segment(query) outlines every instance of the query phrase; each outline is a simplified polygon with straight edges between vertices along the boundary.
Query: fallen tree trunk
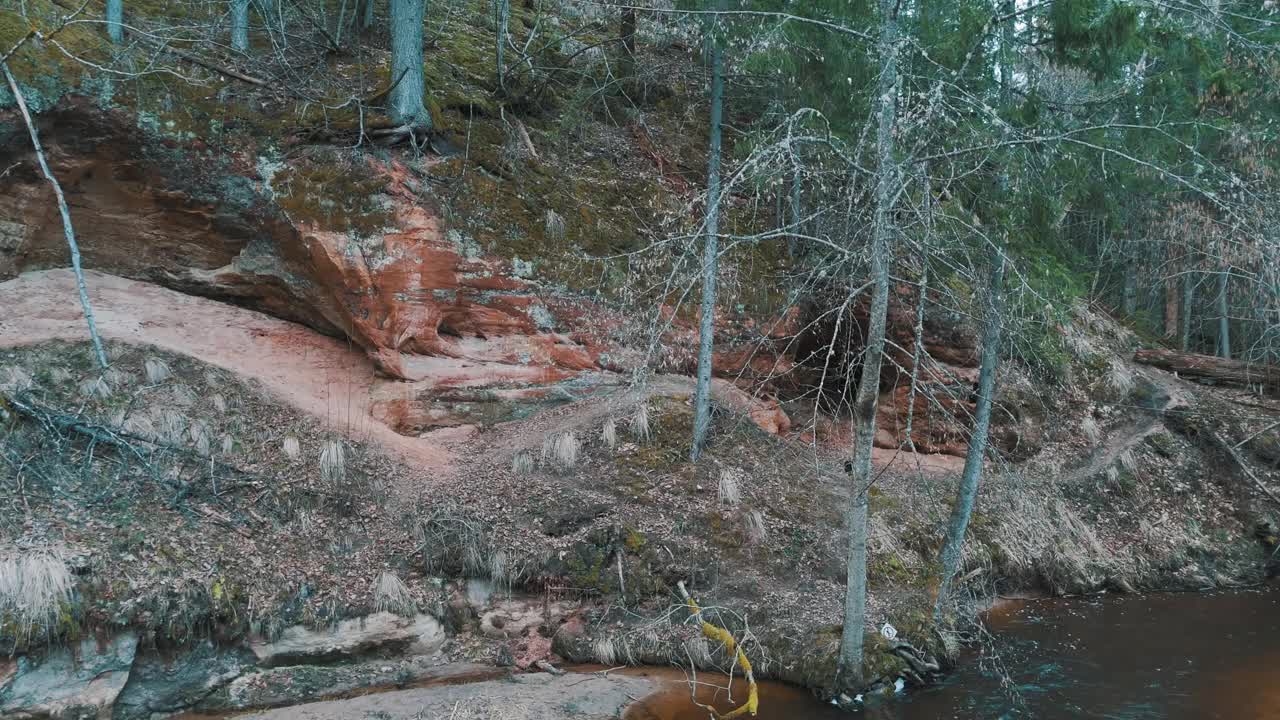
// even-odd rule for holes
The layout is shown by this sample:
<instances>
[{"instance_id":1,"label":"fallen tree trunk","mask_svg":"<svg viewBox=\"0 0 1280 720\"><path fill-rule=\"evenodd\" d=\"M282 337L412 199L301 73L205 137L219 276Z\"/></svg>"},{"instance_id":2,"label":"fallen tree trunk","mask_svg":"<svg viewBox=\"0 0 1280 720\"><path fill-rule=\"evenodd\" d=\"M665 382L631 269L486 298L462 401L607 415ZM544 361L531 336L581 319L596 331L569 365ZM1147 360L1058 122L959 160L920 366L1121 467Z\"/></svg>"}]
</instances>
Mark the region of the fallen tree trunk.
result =
<instances>
[{"instance_id":1,"label":"fallen tree trunk","mask_svg":"<svg viewBox=\"0 0 1280 720\"><path fill-rule=\"evenodd\" d=\"M1261 385L1273 390L1280 390L1280 367L1198 354L1159 349L1143 349L1135 352L1134 361L1177 373L1181 376L1193 379L1207 379L1216 381L1243 384Z\"/></svg>"}]
</instances>

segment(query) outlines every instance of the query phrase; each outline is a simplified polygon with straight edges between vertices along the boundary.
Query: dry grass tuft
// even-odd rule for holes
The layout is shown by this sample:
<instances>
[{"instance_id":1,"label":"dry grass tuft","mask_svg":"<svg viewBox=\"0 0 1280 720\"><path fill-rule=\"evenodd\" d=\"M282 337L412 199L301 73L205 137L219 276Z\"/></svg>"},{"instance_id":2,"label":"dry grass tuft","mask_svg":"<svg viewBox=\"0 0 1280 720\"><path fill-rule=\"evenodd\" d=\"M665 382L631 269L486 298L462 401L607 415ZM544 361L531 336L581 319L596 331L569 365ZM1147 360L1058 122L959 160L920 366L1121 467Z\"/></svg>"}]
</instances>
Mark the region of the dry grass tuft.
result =
<instances>
[{"instance_id":1,"label":"dry grass tuft","mask_svg":"<svg viewBox=\"0 0 1280 720\"><path fill-rule=\"evenodd\" d=\"M1129 367L1119 360L1111 360L1104 382L1107 388L1120 397L1126 397L1130 395L1136 386L1136 380L1133 372Z\"/></svg>"},{"instance_id":2,"label":"dry grass tuft","mask_svg":"<svg viewBox=\"0 0 1280 720\"><path fill-rule=\"evenodd\" d=\"M320 455L320 466L322 478L331 485L339 485L346 477L346 466L345 451L340 441L332 440L326 443Z\"/></svg>"},{"instance_id":3,"label":"dry grass tuft","mask_svg":"<svg viewBox=\"0 0 1280 720\"><path fill-rule=\"evenodd\" d=\"M536 464L533 455L527 451L520 451L515 454L512 459L512 469L513 473L519 476L526 476L532 473Z\"/></svg>"},{"instance_id":4,"label":"dry grass tuft","mask_svg":"<svg viewBox=\"0 0 1280 720\"><path fill-rule=\"evenodd\" d=\"M765 544L768 538L768 533L762 513L758 510L753 509L744 513L742 517L745 540L747 545L758 546Z\"/></svg>"},{"instance_id":5,"label":"dry grass tuft","mask_svg":"<svg viewBox=\"0 0 1280 720\"><path fill-rule=\"evenodd\" d=\"M183 442L186 434L187 424L186 418L176 410L168 409L163 409L159 412L157 425L161 439L171 444L179 444Z\"/></svg>"},{"instance_id":6,"label":"dry grass tuft","mask_svg":"<svg viewBox=\"0 0 1280 720\"><path fill-rule=\"evenodd\" d=\"M598 662L608 667L616 667L618 664L619 656L614 642L611 638L605 637L594 639L592 646L592 653Z\"/></svg>"},{"instance_id":7,"label":"dry grass tuft","mask_svg":"<svg viewBox=\"0 0 1280 720\"><path fill-rule=\"evenodd\" d=\"M215 410L220 413L225 413L228 406L225 397L221 394L214 394L211 398L211 403Z\"/></svg>"},{"instance_id":8,"label":"dry grass tuft","mask_svg":"<svg viewBox=\"0 0 1280 720\"><path fill-rule=\"evenodd\" d=\"M301 455L301 447L300 440L295 436L290 435L285 437L282 443L282 450L287 457L292 460L298 459Z\"/></svg>"},{"instance_id":9,"label":"dry grass tuft","mask_svg":"<svg viewBox=\"0 0 1280 720\"><path fill-rule=\"evenodd\" d=\"M739 480L740 474L735 468L726 468L721 471L719 478L718 491L719 502L724 505L735 506L740 502L740 485Z\"/></svg>"},{"instance_id":10,"label":"dry grass tuft","mask_svg":"<svg viewBox=\"0 0 1280 720\"><path fill-rule=\"evenodd\" d=\"M25 369L16 366L12 366L4 369L0 376L0 389L6 392L15 394L24 392L30 389L34 386L34 382L30 374Z\"/></svg>"},{"instance_id":11,"label":"dry grass tuft","mask_svg":"<svg viewBox=\"0 0 1280 720\"><path fill-rule=\"evenodd\" d=\"M110 398L112 394L112 388L105 377L99 377L95 379L86 379L80 382L78 387L80 394L84 397L105 400Z\"/></svg>"},{"instance_id":12,"label":"dry grass tuft","mask_svg":"<svg viewBox=\"0 0 1280 720\"><path fill-rule=\"evenodd\" d=\"M379 612L385 611L408 617L417 613L417 606L407 586L395 573L384 571L378 575L373 584L373 591L375 610Z\"/></svg>"},{"instance_id":13,"label":"dry grass tuft","mask_svg":"<svg viewBox=\"0 0 1280 720\"><path fill-rule=\"evenodd\" d=\"M547 239L554 241L561 241L565 238L566 227L564 218L553 210L547 209L544 215L544 228Z\"/></svg>"},{"instance_id":14,"label":"dry grass tuft","mask_svg":"<svg viewBox=\"0 0 1280 720\"><path fill-rule=\"evenodd\" d=\"M1081 431L1089 441L1090 443L1095 444L1101 439L1102 433L1101 428L1097 422L1092 416L1088 416L1081 422L1080 427Z\"/></svg>"},{"instance_id":15,"label":"dry grass tuft","mask_svg":"<svg viewBox=\"0 0 1280 720\"><path fill-rule=\"evenodd\" d=\"M164 361L158 358L147 358L144 363L144 370L148 384L157 384L163 382L172 376L172 371L169 365Z\"/></svg>"},{"instance_id":16,"label":"dry grass tuft","mask_svg":"<svg viewBox=\"0 0 1280 720\"><path fill-rule=\"evenodd\" d=\"M541 457L544 465L551 465L561 470L566 470L575 466L577 461L580 447L579 441L573 431L567 431L550 435L544 440Z\"/></svg>"},{"instance_id":17,"label":"dry grass tuft","mask_svg":"<svg viewBox=\"0 0 1280 720\"><path fill-rule=\"evenodd\" d=\"M612 449L616 447L617 441L617 432L616 421L612 418L608 418L603 425L601 432L601 439L606 448Z\"/></svg>"},{"instance_id":18,"label":"dry grass tuft","mask_svg":"<svg viewBox=\"0 0 1280 720\"><path fill-rule=\"evenodd\" d=\"M130 386L135 378L133 374L116 366L112 366L103 372L103 377L112 388L122 388Z\"/></svg>"},{"instance_id":19,"label":"dry grass tuft","mask_svg":"<svg viewBox=\"0 0 1280 720\"><path fill-rule=\"evenodd\" d=\"M196 396L193 390L189 386L181 384L178 384L173 386L170 392L174 404L184 408L191 408L196 402Z\"/></svg>"},{"instance_id":20,"label":"dry grass tuft","mask_svg":"<svg viewBox=\"0 0 1280 720\"><path fill-rule=\"evenodd\" d=\"M70 602L74 584L72 574L60 552L55 549L24 551L19 555L0 558L0 617L11 617L18 627L40 627L55 621L63 607Z\"/></svg>"},{"instance_id":21,"label":"dry grass tuft","mask_svg":"<svg viewBox=\"0 0 1280 720\"><path fill-rule=\"evenodd\" d=\"M206 456L210 455L212 440L210 428L207 423L201 420L197 420L192 422L188 430L188 433L195 449L200 454Z\"/></svg>"},{"instance_id":22,"label":"dry grass tuft","mask_svg":"<svg viewBox=\"0 0 1280 720\"><path fill-rule=\"evenodd\" d=\"M230 455L234 449L234 439L229 435L223 435L220 442L220 450L222 455Z\"/></svg>"},{"instance_id":23,"label":"dry grass tuft","mask_svg":"<svg viewBox=\"0 0 1280 720\"><path fill-rule=\"evenodd\" d=\"M641 442L645 442L651 439L652 435L649 411L647 404L640 404L635 413L631 418L629 424L629 429L632 437Z\"/></svg>"}]
</instances>

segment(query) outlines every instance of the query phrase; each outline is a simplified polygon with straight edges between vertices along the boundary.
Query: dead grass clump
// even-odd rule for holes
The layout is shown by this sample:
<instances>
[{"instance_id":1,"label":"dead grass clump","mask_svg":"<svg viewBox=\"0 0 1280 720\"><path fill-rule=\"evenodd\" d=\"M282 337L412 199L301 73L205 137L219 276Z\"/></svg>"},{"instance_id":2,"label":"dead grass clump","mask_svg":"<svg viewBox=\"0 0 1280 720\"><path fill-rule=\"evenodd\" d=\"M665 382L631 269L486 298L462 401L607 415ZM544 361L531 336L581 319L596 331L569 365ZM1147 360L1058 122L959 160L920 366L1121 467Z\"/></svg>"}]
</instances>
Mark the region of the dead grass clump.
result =
<instances>
[{"instance_id":1,"label":"dead grass clump","mask_svg":"<svg viewBox=\"0 0 1280 720\"><path fill-rule=\"evenodd\" d=\"M112 366L103 372L102 376L112 388L122 388L130 386L135 378L133 374L116 366Z\"/></svg>"},{"instance_id":2,"label":"dead grass clump","mask_svg":"<svg viewBox=\"0 0 1280 720\"><path fill-rule=\"evenodd\" d=\"M414 527L414 538L419 545L425 568L427 573L492 579L496 585L510 588L521 575L521 570L508 554L496 548L487 524L455 506L445 506L435 511Z\"/></svg>"},{"instance_id":3,"label":"dead grass clump","mask_svg":"<svg viewBox=\"0 0 1280 720\"><path fill-rule=\"evenodd\" d=\"M144 371L148 384L158 384L172 377L172 370L168 364L162 359L151 357L144 360Z\"/></svg>"},{"instance_id":4,"label":"dead grass clump","mask_svg":"<svg viewBox=\"0 0 1280 720\"><path fill-rule=\"evenodd\" d=\"M608 667L616 667L618 664L619 656L614 641L608 637L601 637L592 641L592 654L599 663Z\"/></svg>"},{"instance_id":5,"label":"dead grass clump","mask_svg":"<svg viewBox=\"0 0 1280 720\"><path fill-rule=\"evenodd\" d=\"M566 432L549 435L544 441L541 455L543 464L552 466L560 470L568 470L576 465L580 448L579 441L573 431L564 431Z\"/></svg>"},{"instance_id":6,"label":"dead grass clump","mask_svg":"<svg viewBox=\"0 0 1280 720\"><path fill-rule=\"evenodd\" d=\"M1136 386L1136 379L1132 370L1122 362L1117 360L1112 360L1103 381L1107 388L1118 397L1128 397L1133 391Z\"/></svg>"},{"instance_id":7,"label":"dead grass clump","mask_svg":"<svg viewBox=\"0 0 1280 720\"><path fill-rule=\"evenodd\" d=\"M616 421L612 418L608 418L603 425L601 432L601 440L605 447L612 449L616 447L617 441L617 432Z\"/></svg>"},{"instance_id":8,"label":"dead grass clump","mask_svg":"<svg viewBox=\"0 0 1280 720\"><path fill-rule=\"evenodd\" d=\"M566 230L565 222L564 218L553 210L547 209L544 215L544 228L547 239L553 241L560 241L564 239Z\"/></svg>"},{"instance_id":9,"label":"dead grass clump","mask_svg":"<svg viewBox=\"0 0 1280 720\"><path fill-rule=\"evenodd\" d=\"M320 467L322 479L330 485L337 485L342 483L346 475L346 464L345 451L341 442L334 440L326 442L320 456Z\"/></svg>"},{"instance_id":10,"label":"dead grass clump","mask_svg":"<svg viewBox=\"0 0 1280 720\"><path fill-rule=\"evenodd\" d=\"M193 390L188 386L179 384L173 386L170 392L173 403L184 408L190 408L196 403L196 396Z\"/></svg>"},{"instance_id":11,"label":"dead grass clump","mask_svg":"<svg viewBox=\"0 0 1280 720\"><path fill-rule=\"evenodd\" d=\"M740 502L740 484L738 479L740 474L736 469L731 468L727 468L722 470L719 477L718 492L719 502L724 505L735 506Z\"/></svg>"},{"instance_id":12,"label":"dead grass clump","mask_svg":"<svg viewBox=\"0 0 1280 720\"><path fill-rule=\"evenodd\" d=\"M78 388L81 396L88 398L95 398L101 400L106 400L110 398L112 394L112 389L105 377L99 377L97 378L87 378L79 383Z\"/></svg>"},{"instance_id":13,"label":"dead grass clump","mask_svg":"<svg viewBox=\"0 0 1280 720\"><path fill-rule=\"evenodd\" d=\"M234 449L234 439L229 435L223 435L220 442L220 450L222 455L230 455Z\"/></svg>"},{"instance_id":14,"label":"dead grass clump","mask_svg":"<svg viewBox=\"0 0 1280 720\"><path fill-rule=\"evenodd\" d=\"M513 473L519 476L526 476L532 473L536 465L533 455L527 451L520 451L515 454L512 459L512 469Z\"/></svg>"},{"instance_id":15,"label":"dead grass clump","mask_svg":"<svg viewBox=\"0 0 1280 720\"><path fill-rule=\"evenodd\" d=\"M70 602L74 582L72 574L60 552L53 549L24 551L20 554L0 558L0 619L10 619L17 627L30 629L46 626L55 620L63 606Z\"/></svg>"},{"instance_id":16,"label":"dead grass clump","mask_svg":"<svg viewBox=\"0 0 1280 720\"><path fill-rule=\"evenodd\" d=\"M373 591L375 611L380 612L391 612L395 614L410 617L417 612L416 604L407 586L395 573L384 571L378 575L373 584Z\"/></svg>"},{"instance_id":17,"label":"dead grass clump","mask_svg":"<svg viewBox=\"0 0 1280 720\"><path fill-rule=\"evenodd\" d=\"M301 455L301 447L300 440L295 436L290 435L285 437L282 443L282 451L289 459L294 460L298 459Z\"/></svg>"},{"instance_id":18,"label":"dead grass clump","mask_svg":"<svg viewBox=\"0 0 1280 720\"><path fill-rule=\"evenodd\" d=\"M1092 416L1088 416L1081 422L1080 427L1081 431L1091 444L1096 444L1101 438L1102 432L1100 426Z\"/></svg>"},{"instance_id":19,"label":"dead grass clump","mask_svg":"<svg viewBox=\"0 0 1280 720\"><path fill-rule=\"evenodd\" d=\"M34 384L33 378L25 369L15 366L10 366L0 373L0 389L6 392L15 394L24 392L32 388Z\"/></svg>"},{"instance_id":20,"label":"dead grass clump","mask_svg":"<svg viewBox=\"0 0 1280 720\"><path fill-rule=\"evenodd\" d=\"M993 542L999 550L1001 569L1007 574L1021 577L1026 581L1038 581L1055 595L1096 589L1113 569L1113 559L1105 549L1090 526L1062 500L1036 497L1034 493L1020 493L1012 499L1009 507L1000 512L1001 522L994 535Z\"/></svg>"},{"instance_id":21,"label":"dead grass clump","mask_svg":"<svg viewBox=\"0 0 1280 720\"><path fill-rule=\"evenodd\" d=\"M212 442L211 432L207 423L201 420L197 420L192 422L188 430L191 441L196 451L201 455L208 456L210 453Z\"/></svg>"},{"instance_id":22,"label":"dead grass clump","mask_svg":"<svg viewBox=\"0 0 1280 720\"><path fill-rule=\"evenodd\" d=\"M759 510L751 509L744 513L742 517L744 536L747 545L758 546L765 544L768 538L767 528L762 514Z\"/></svg>"},{"instance_id":23,"label":"dead grass clump","mask_svg":"<svg viewBox=\"0 0 1280 720\"><path fill-rule=\"evenodd\" d=\"M157 426L161 439L171 444L179 444L183 442L187 427L186 418L178 411L166 408L159 411Z\"/></svg>"},{"instance_id":24,"label":"dead grass clump","mask_svg":"<svg viewBox=\"0 0 1280 720\"><path fill-rule=\"evenodd\" d=\"M629 426L630 433L633 438L641 442L646 442L651 439L652 435L649 410L647 404L640 404L635 413L630 419Z\"/></svg>"},{"instance_id":25,"label":"dead grass clump","mask_svg":"<svg viewBox=\"0 0 1280 720\"><path fill-rule=\"evenodd\" d=\"M220 413L225 413L227 409L227 403L225 397L221 394L214 394L211 398L211 403L215 410Z\"/></svg>"}]
</instances>

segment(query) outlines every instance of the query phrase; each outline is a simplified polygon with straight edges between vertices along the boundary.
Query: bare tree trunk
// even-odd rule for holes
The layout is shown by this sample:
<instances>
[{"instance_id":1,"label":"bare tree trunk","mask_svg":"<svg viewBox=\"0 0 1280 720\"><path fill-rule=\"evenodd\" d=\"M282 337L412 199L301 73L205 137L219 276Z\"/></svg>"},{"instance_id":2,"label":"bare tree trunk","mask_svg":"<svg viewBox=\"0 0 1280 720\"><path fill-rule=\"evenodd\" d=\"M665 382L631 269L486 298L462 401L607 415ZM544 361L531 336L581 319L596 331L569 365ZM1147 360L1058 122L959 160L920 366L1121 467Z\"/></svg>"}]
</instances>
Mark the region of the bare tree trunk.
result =
<instances>
[{"instance_id":1,"label":"bare tree trunk","mask_svg":"<svg viewBox=\"0 0 1280 720\"><path fill-rule=\"evenodd\" d=\"M375 0L363 0L361 13L360 28L363 31L367 31L372 27L374 20Z\"/></svg>"},{"instance_id":2,"label":"bare tree trunk","mask_svg":"<svg viewBox=\"0 0 1280 720\"><path fill-rule=\"evenodd\" d=\"M231 0L231 44L234 49L241 52L246 52L249 47L248 23L249 19L250 0Z\"/></svg>"},{"instance_id":3,"label":"bare tree trunk","mask_svg":"<svg viewBox=\"0 0 1280 720\"><path fill-rule=\"evenodd\" d=\"M123 17L123 0L106 0L105 17L108 35L111 41L116 44L122 43L124 34Z\"/></svg>"},{"instance_id":4,"label":"bare tree trunk","mask_svg":"<svg viewBox=\"0 0 1280 720\"><path fill-rule=\"evenodd\" d=\"M837 674L838 688L855 692L863 681L864 630L866 621L868 493L873 480L872 455L888 302L891 249L896 230L892 205L899 183L895 135L897 121L898 63L899 44L896 0L879 0L880 26L879 48L881 63L878 92L877 149L879 173L877 181L871 254L872 293L865 352L853 407L855 449L850 467L851 495L846 515L849 536L847 556L847 579L844 620Z\"/></svg>"},{"instance_id":5,"label":"bare tree trunk","mask_svg":"<svg viewBox=\"0 0 1280 720\"><path fill-rule=\"evenodd\" d=\"M723 92L723 59L720 44L709 28L707 35L710 53L711 75L707 195L706 200L706 233L704 241L703 278L694 426L690 456L692 461L698 461L704 447L710 421L710 390L712 370L715 314L718 272L718 228L720 193L720 165Z\"/></svg>"},{"instance_id":6,"label":"bare tree trunk","mask_svg":"<svg viewBox=\"0 0 1280 720\"><path fill-rule=\"evenodd\" d=\"M620 64L620 75L624 78L634 77L635 73L637 18L635 8L629 5L621 9L619 34L623 50L623 54Z\"/></svg>"},{"instance_id":7,"label":"bare tree trunk","mask_svg":"<svg viewBox=\"0 0 1280 720\"><path fill-rule=\"evenodd\" d=\"M964 540L975 503L988 442L992 406L999 360L999 347L1003 318L1003 282L1005 259L1000 248L996 247L993 252L989 292L989 301L982 342L978 394L974 427L968 446L965 464L941 554L942 574L934 611L935 622L940 618L949 596L952 582L959 569Z\"/></svg>"},{"instance_id":8,"label":"bare tree trunk","mask_svg":"<svg viewBox=\"0 0 1280 720\"><path fill-rule=\"evenodd\" d=\"M430 114L425 110L424 95L423 32L425 0L390 0L392 68L391 79L394 84L390 93L390 114L398 122L416 131L430 130L432 125Z\"/></svg>"},{"instance_id":9,"label":"bare tree trunk","mask_svg":"<svg viewBox=\"0 0 1280 720\"><path fill-rule=\"evenodd\" d=\"M23 95L7 64L0 62L0 66L29 132L32 145L42 172L54 191L70 254L72 265L76 278L80 302L86 319L90 337L98 364L104 369L108 367L108 360L98 332L87 289L81 264L81 258L66 200L60 184L49 168L41 145L36 127L28 109Z\"/></svg>"},{"instance_id":10,"label":"bare tree trunk","mask_svg":"<svg viewBox=\"0 0 1280 720\"><path fill-rule=\"evenodd\" d=\"M510 0L494 0L494 14L496 37L495 59L496 63L496 87L501 91L505 89L504 70L505 47L508 33L510 16Z\"/></svg>"},{"instance_id":11,"label":"bare tree trunk","mask_svg":"<svg viewBox=\"0 0 1280 720\"><path fill-rule=\"evenodd\" d=\"M1182 281L1182 288L1183 292L1181 324L1180 349L1184 352L1190 352L1190 340L1195 288L1193 274L1188 270L1184 270Z\"/></svg>"},{"instance_id":12,"label":"bare tree trunk","mask_svg":"<svg viewBox=\"0 0 1280 720\"><path fill-rule=\"evenodd\" d=\"M1230 321L1228 299L1228 289L1230 268L1224 265L1218 272L1217 306L1219 318L1218 347L1218 353L1220 357L1229 359L1231 356Z\"/></svg>"}]
</instances>

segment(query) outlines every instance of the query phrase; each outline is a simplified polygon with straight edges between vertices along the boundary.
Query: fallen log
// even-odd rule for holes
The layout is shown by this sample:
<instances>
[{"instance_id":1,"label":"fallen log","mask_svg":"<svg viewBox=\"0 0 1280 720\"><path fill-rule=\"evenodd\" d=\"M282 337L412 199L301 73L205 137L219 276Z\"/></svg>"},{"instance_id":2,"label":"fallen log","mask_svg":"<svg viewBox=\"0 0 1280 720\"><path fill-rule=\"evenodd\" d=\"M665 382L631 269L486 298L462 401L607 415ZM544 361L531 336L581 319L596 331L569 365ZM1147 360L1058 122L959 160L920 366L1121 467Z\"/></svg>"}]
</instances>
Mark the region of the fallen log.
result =
<instances>
[{"instance_id":1,"label":"fallen log","mask_svg":"<svg viewBox=\"0 0 1280 720\"><path fill-rule=\"evenodd\" d=\"M1212 356L1161 349L1141 349L1135 352L1134 361L1177 373L1181 376L1192 379L1252 385L1261 385L1273 390L1280 390L1280 367L1274 365L1254 363Z\"/></svg>"}]
</instances>

